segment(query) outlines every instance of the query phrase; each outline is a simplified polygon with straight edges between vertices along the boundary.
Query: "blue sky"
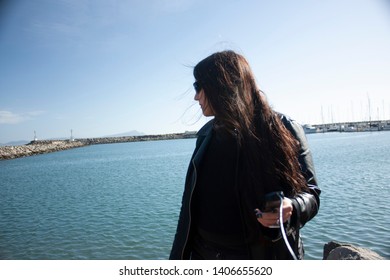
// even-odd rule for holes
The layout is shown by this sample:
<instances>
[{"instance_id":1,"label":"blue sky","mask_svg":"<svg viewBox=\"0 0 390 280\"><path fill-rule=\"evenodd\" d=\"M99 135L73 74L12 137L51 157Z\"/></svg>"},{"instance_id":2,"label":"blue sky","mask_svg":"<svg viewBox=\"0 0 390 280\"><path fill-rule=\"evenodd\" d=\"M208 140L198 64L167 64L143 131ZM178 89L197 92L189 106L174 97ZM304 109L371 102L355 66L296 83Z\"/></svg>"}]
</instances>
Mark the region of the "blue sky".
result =
<instances>
[{"instance_id":1,"label":"blue sky","mask_svg":"<svg viewBox=\"0 0 390 280\"><path fill-rule=\"evenodd\" d=\"M18 140L31 140L36 132L39 139L69 137L71 128L76 138L95 137L137 130L147 134L173 133L199 129L206 121L194 99L192 68L198 61L216 51L232 49L246 56L253 69L260 87L266 94L273 107L302 123L316 123L336 121L368 120L368 99L372 119L390 119L390 3L385 0L331 0L327 1L249 0L236 1L226 0L151 0L147 1L83 0L18 0L0 1L0 143Z\"/></svg>"}]
</instances>

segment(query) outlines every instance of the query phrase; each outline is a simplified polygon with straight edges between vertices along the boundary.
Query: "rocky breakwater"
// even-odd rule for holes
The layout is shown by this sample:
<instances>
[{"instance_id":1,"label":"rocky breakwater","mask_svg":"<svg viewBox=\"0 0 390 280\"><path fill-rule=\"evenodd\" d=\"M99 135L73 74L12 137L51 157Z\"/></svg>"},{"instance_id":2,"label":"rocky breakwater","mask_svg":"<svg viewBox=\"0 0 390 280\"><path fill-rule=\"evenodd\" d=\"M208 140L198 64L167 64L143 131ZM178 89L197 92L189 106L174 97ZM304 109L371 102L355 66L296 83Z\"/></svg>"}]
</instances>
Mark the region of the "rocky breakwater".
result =
<instances>
[{"instance_id":1,"label":"rocky breakwater","mask_svg":"<svg viewBox=\"0 0 390 280\"><path fill-rule=\"evenodd\" d=\"M118 143L135 142L148 141L169 140L180 139L193 138L197 137L195 132L189 133L191 132L187 132L185 133L178 133L166 134L154 135L132 136L112 137L90 138L78 139L78 140L86 145L109 144Z\"/></svg>"},{"instance_id":2,"label":"rocky breakwater","mask_svg":"<svg viewBox=\"0 0 390 280\"><path fill-rule=\"evenodd\" d=\"M120 143L133 142L147 141L168 140L179 139L196 138L196 132L186 132L184 133L179 133L156 135L133 136L113 137L89 138L81 139L77 139L73 141L65 140L41 140L33 141L26 145L20 146L8 146L0 147L0 160L11 159L39 154L54 152L74 148L91 145Z\"/></svg>"},{"instance_id":3,"label":"rocky breakwater","mask_svg":"<svg viewBox=\"0 0 390 280\"><path fill-rule=\"evenodd\" d=\"M74 148L81 147L86 145L86 143L80 141L58 140L41 140L37 141L33 141L26 145L20 146L8 146L0 147L0 160L11 159L41 154L59 151Z\"/></svg>"}]
</instances>

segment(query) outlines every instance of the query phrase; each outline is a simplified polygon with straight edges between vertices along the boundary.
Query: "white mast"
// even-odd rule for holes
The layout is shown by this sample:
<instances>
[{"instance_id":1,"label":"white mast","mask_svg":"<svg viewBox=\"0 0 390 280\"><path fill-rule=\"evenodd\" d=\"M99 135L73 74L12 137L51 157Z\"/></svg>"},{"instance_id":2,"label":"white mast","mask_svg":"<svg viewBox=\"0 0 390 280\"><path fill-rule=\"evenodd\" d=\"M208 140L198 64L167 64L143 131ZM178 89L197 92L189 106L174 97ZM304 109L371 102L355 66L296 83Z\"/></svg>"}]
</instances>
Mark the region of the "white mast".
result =
<instances>
[{"instance_id":1,"label":"white mast","mask_svg":"<svg viewBox=\"0 0 390 280\"><path fill-rule=\"evenodd\" d=\"M71 128L70 132L71 131L70 141L74 141L73 135L73 131Z\"/></svg>"}]
</instances>

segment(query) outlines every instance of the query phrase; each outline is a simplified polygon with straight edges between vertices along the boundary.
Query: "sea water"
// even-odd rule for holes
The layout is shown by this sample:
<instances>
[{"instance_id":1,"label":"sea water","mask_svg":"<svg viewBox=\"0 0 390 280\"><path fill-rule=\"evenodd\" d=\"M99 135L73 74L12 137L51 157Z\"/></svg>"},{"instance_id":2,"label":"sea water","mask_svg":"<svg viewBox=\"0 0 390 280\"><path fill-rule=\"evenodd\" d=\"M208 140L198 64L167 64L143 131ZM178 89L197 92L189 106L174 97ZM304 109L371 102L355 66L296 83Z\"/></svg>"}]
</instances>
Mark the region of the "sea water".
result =
<instances>
[{"instance_id":1,"label":"sea water","mask_svg":"<svg viewBox=\"0 0 390 280\"><path fill-rule=\"evenodd\" d=\"M105 260L132 259L167 259L175 233L186 171L195 145L195 139L174 140L97 145L48 154L10 160L0 162L0 259L101 259ZM324 244L330 241L350 243L373 250L390 260L390 188L390 132L357 133L331 133L307 135L314 159L319 185L322 189L320 210L317 216L305 225L301 231L306 251L305 259L322 259Z\"/></svg>"}]
</instances>

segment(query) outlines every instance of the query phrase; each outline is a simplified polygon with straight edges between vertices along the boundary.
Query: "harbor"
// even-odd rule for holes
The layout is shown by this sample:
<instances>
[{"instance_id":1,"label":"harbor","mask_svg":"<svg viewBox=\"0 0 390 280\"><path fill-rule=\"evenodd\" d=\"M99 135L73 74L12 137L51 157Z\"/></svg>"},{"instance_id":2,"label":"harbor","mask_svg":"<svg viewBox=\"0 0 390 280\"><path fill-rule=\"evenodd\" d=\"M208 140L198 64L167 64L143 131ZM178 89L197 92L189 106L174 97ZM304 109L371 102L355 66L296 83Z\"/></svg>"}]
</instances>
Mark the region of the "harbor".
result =
<instances>
[{"instance_id":1,"label":"harbor","mask_svg":"<svg viewBox=\"0 0 390 280\"><path fill-rule=\"evenodd\" d=\"M36 133L34 131L34 139L26 145L10 146L6 146L0 147L0 160L12 159L40 154L48 153L91 145L103 144L107 144L148 141L165 140L181 139L196 138L196 131L187 131L183 133L178 133L154 135L131 136L111 137L85 138L80 139L74 138L72 132L70 138L66 140L38 140L36 137ZM340 132L347 132L390 131L390 120L380 120L376 121L369 121L347 122L334 123L316 124L312 125L308 124L302 124L305 134Z\"/></svg>"},{"instance_id":2,"label":"harbor","mask_svg":"<svg viewBox=\"0 0 390 280\"><path fill-rule=\"evenodd\" d=\"M339 132L356 132L379 131L390 131L390 120L379 120L377 121L368 121L346 122L334 123L318 124L312 125L308 124L304 124L303 127L306 134L316 133Z\"/></svg>"}]
</instances>

